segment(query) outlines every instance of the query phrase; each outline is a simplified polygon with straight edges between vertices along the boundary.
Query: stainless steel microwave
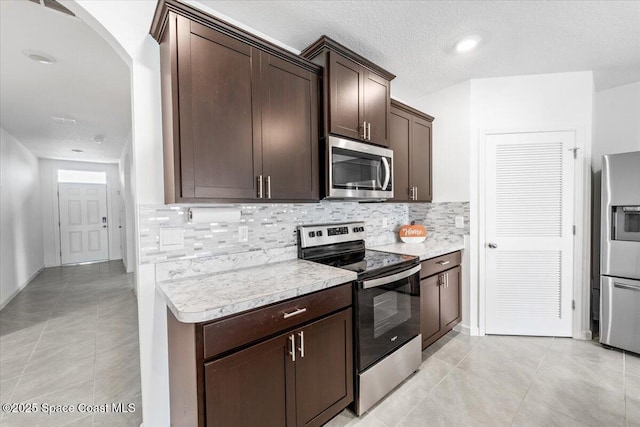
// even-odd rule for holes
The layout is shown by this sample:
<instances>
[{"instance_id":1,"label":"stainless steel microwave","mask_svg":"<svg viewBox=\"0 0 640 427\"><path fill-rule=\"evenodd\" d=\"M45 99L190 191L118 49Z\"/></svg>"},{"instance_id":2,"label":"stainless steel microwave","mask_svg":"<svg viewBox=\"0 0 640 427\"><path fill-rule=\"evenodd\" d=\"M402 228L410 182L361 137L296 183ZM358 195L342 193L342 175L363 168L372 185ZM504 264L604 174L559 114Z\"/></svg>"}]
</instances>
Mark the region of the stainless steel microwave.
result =
<instances>
[{"instance_id":1,"label":"stainless steel microwave","mask_svg":"<svg viewBox=\"0 0 640 427\"><path fill-rule=\"evenodd\" d=\"M384 200L393 197L393 151L388 149L333 136L328 137L327 153L328 157L327 190L326 198L331 199Z\"/></svg>"}]
</instances>

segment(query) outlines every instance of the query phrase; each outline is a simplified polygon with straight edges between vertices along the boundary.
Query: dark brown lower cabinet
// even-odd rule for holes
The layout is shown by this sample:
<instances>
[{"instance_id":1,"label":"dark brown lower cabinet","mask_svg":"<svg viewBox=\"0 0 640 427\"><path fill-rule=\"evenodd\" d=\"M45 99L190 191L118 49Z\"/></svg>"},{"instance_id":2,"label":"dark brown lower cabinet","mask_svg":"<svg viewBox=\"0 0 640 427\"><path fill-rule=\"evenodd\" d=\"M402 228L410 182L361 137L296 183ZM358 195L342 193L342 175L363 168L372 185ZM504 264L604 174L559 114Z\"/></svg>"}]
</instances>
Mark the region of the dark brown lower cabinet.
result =
<instances>
[{"instance_id":1,"label":"dark brown lower cabinet","mask_svg":"<svg viewBox=\"0 0 640 427\"><path fill-rule=\"evenodd\" d=\"M187 324L179 322L172 313L168 312L169 350L169 370L171 409L171 426L243 427L263 426L270 427L321 426L353 402L353 364L351 284L347 284L205 324ZM290 316L298 310L301 314Z\"/></svg>"},{"instance_id":2,"label":"dark brown lower cabinet","mask_svg":"<svg viewBox=\"0 0 640 427\"><path fill-rule=\"evenodd\" d=\"M205 364L206 425L212 427L243 426L257 426L272 427L295 426L295 422L290 415L295 413L294 402L286 398L292 393L287 391L292 388L295 377L295 367L288 354L289 348L289 336L283 335L209 363Z\"/></svg>"},{"instance_id":3,"label":"dark brown lower cabinet","mask_svg":"<svg viewBox=\"0 0 640 427\"><path fill-rule=\"evenodd\" d=\"M450 331L461 319L461 282L460 251L422 262L420 293L421 332L423 341L423 349L429 346Z\"/></svg>"}]
</instances>

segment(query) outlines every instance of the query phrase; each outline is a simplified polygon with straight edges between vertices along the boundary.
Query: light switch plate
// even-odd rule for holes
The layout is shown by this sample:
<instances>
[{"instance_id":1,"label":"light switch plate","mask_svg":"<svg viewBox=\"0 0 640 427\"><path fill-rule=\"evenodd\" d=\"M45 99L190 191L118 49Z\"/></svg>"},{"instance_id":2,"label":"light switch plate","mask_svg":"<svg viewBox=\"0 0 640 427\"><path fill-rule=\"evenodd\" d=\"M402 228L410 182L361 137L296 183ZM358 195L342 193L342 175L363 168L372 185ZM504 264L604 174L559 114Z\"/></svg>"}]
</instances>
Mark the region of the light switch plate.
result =
<instances>
[{"instance_id":1,"label":"light switch plate","mask_svg":"<svg viewBox=\"0 0 640 427\"><path fill-rule=\"evenodd\" d=\"M464 228L464 217L462 216L455 216L455 227L458 228Z\"/></svg>"},{"instance_id":2,"label":"light switch plate","mask_svg":"<svg viewBox=\"0 0 640 427\"><path fill-rule=\"evenodd\" d=\"M172 227L170 228L160 228L159 232L160 242L160 250L176 249L184 248L184 229L177 227Z\"/></svg>"},{"instance_id":3,"label":"light switch plate","mask_svg":"<svg viewBox=\"0 0 640 427\"><path fill-rule=\"evenodd\" d=\"M246 226L239 226L238 229L238 241L241 242L247 242L248 240L248 227Z\"/></svg>"}]
</instances>

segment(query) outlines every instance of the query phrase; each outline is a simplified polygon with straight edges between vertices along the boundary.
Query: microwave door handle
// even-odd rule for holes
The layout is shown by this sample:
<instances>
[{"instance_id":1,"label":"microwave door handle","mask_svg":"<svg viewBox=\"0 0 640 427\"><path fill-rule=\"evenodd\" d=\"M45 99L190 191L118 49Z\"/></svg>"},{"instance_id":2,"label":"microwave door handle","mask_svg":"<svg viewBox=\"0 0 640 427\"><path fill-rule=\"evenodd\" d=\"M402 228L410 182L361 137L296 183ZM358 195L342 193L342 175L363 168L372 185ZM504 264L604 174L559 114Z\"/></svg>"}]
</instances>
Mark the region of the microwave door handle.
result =
<instances>
[{"instance_id":1,"label":"microwave door handle","mask_svg":"<svg viewBox=\"0 0 640 427\"><path fill-rule=\"evenodd\" d=\"M391 172L389 163L386 157L382 157L382 161L385 168L385 179L381 189L386 191L389 182L391 178Z\"/></svg>"},{"instance_id":2,"label":"microwave door handle","mask_svg":"<svg viewBox=\"0 0 640 427\"><path fill-rule=\"evenodd\" d=\"M362 282L362 288L365 289L380 286L394 282L411 276L416 273L420 271L421 267L422 266L418 265L409 270L398 273L392 275L370 280L366 280Z\"/></svg>"}]
</instances>

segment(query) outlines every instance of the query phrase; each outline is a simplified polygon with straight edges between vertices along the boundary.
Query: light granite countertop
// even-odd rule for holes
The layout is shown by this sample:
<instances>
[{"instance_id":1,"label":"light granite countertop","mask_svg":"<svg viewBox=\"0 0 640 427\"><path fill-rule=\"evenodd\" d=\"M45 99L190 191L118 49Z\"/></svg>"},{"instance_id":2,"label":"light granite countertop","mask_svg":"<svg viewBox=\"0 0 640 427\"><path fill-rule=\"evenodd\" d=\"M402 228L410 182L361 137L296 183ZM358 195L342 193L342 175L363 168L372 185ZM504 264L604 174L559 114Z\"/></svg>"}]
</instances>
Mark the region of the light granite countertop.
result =
<instances>
[{"instance_id":1,"label":"light granite countertop","mask_svg":"<svg viewBox=\"0 0 640 427\"><path fill-rule=\"evenodd\" d=\"M421 261L464 249L464 240L463 236L457 236L430 234L424 242L420 243L395 243L386 245L371 247L371 249L419 257Z\"/></svg>"},{"instance_id":2,"label":"light granite countertop","mask_svg":"<svg viewBox=\"0 0 640 427\"><path fill-rule=\"evenodd\" d=\"M296 259L225 272L157 282L156 288L176 318L181 322L194 323L209 321L335 286L355 280L358 275L354 272L303 260Z\"/></svg>"}]
</instances>

